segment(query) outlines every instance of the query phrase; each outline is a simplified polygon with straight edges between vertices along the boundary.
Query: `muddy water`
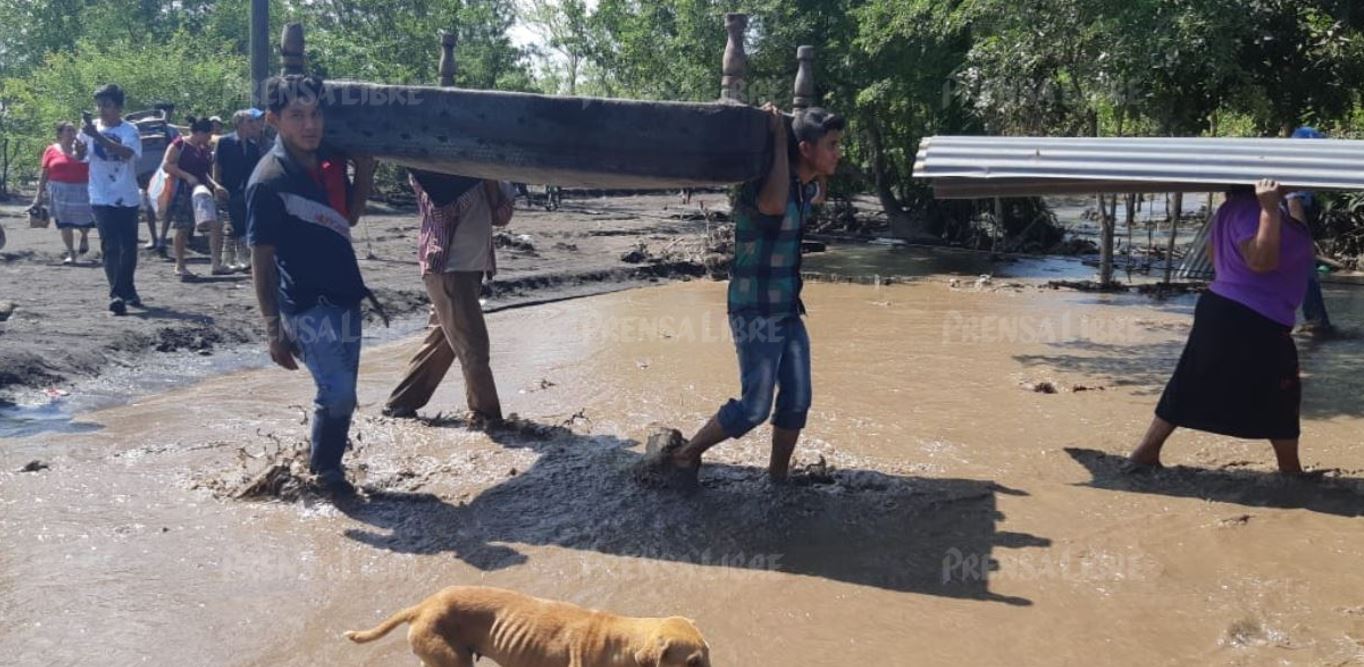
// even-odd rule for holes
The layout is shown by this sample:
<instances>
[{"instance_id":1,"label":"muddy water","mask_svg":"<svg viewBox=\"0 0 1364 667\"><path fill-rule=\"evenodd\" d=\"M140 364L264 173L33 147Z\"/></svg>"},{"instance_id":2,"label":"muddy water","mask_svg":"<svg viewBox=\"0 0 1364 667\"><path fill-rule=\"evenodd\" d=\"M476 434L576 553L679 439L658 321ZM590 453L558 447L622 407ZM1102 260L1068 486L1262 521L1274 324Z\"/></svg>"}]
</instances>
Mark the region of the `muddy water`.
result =
<instances>
[{"instance_id":1,"label":"muddy water","mask_svg":"<svg viewBox=\"0 0 1364 667\"><path fill-rule=\"evenodd\" d=\"M265 452L300 440L309 378L274 370L249 370L78 417L94 431L10 440L0 450L0 468L10 472L37 455L53 467L39 473L0 473L0 664L415 665L401 632L363 648L339 638L447 584L482 582L632 615L684 614L696 620L711 642L716 665L1213 664L1345 664L1364 659L1363 452L1356 446L1364 417L1364 341L1304 347L1306 462L1337 470L1318 486L1277 482L1267 445L1182 432L1171 442L1168 463L1186 466L1143 479L1117 475L1116 460L1140 433L1187 330L1192 305L1015 288L958 291L934 280L894 287L808 286L816 403L798 455L802 465L822 457L836 468L831 479L804 475L796 486L772 489L763 479L765 430L715 449L696 497L639 489L629 476L650 421L694 429L737 385L720 284L697 282L493 314L494 358L505 406L544 428L488 434L381 418L377 411L412 350L411 342L366 349L353 464L372 494L345 506L225 501L196 486L235 479ZM463 389L453 377L429 410L453 409ZM1046 381L1059 393L1037 393L1020 385Z\"/></svg>"}]
</instances>

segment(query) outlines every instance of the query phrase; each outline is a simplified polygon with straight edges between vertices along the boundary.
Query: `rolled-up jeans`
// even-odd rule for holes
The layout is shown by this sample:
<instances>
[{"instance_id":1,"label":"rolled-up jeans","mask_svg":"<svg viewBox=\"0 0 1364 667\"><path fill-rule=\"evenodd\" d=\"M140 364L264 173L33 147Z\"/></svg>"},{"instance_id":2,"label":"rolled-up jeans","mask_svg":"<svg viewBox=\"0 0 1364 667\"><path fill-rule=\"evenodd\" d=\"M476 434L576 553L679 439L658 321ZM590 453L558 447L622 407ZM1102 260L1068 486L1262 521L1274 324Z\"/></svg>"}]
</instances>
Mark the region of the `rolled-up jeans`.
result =
<instances>
[{"instance_id":1,"label":"rolled-up jeans","mask_svg":"<svg viewBox=\"0 0 1364 667\"><path fill-rule=\"evenodd\" d=\"M804 323L799 315L770 316L731 314L729 319L738 357L741 382L741 398L731 400L721 407L717 415L718 422L729 437L737 439L757 427L771 415L771 423L777 428L796 430L804 428L812 402L810 343Z\"/></svg>"},{"instance_id":2,"label":"rolled-up jeans","mask_svg":"<svg viewBox=\"0 0 1364 667\"><path fill-rule=\"evenodd\" d=\"M361 346L361 314L359 304L339 305L322 300L317 305L297 313L283 315L283 326L297 353L311 373L316 386L311 434L310 468L315 474L340 469L342 458L348 443L348 432L357 401L356 388Z\"/></svg>"}]
</instances>

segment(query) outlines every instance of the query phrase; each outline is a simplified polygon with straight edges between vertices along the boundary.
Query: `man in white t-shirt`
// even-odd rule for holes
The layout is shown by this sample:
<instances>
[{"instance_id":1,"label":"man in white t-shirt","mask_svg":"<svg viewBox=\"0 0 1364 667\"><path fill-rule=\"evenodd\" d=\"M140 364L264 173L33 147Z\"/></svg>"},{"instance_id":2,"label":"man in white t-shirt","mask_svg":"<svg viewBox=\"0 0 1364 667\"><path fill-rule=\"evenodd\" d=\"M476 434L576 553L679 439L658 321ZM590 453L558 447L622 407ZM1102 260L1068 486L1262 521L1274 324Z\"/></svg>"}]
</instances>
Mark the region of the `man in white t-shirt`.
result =
<instances>
[{"instance_id":1,"label":"man in white t-shirt","mask_svg":"<svg viewBox=\"0 0 1364 667\"><path fill-rule=\"evenodd\" d=\"M141 140L136 126L123 120L124 92L115 84L106 84L95 91L94 99L99 115L95 120L86 114L80 139L86 146L85 159L89 164L89 198L100 235L105 273L110 286L110 312L117 316L125 315L128 306L142 307L141 301L133 284L138 252L137 243L138 214L141 200L137 179L137 162L142 153Z\"/></svg>"}]
</instances>

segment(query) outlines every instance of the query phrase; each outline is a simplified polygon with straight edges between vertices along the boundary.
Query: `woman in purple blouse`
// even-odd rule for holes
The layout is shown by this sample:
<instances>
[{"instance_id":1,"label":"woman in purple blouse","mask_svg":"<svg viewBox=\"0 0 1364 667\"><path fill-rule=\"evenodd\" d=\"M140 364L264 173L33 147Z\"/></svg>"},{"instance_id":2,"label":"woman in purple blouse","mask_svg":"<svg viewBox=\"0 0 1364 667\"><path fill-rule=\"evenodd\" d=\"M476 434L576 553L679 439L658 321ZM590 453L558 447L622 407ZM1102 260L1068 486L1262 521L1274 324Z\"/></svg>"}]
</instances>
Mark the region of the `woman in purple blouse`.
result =
<instances>
[{"instance_id":1,"label":"woman in purple blouse","mask_svg":"<svg viewBox=\"0 0 1364 667\"><path fill-rule=\"evenodd\" d=\"M1240 438L1271 440L1282 474L1302 474L1298 453L1300 389L1297 349L1291 337L1296 311L1303 300L1314 250L1308 228L1285 213L1283 188L1275 181L1262 180L1253 188L1241 185L1229 191L1212 224L1209 245L1216 277L1196 306L1193 328L1174 373L1165 388L1145 437L1129 457L1130 469L1159 467L1162 446L1178 426Z\"/></svg>"}]
</instances>

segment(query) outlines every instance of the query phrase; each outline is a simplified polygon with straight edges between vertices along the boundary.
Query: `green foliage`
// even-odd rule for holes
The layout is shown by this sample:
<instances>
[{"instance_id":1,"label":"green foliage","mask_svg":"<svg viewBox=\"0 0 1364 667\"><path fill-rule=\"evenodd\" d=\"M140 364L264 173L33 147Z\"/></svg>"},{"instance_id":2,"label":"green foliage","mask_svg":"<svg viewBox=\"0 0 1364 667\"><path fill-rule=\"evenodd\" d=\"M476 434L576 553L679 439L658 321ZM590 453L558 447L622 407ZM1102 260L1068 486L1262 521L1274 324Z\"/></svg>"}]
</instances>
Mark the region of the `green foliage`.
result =
<instances>
[{"instance_id":1,"label":"green foliage","mask_svg":"<svg viewBox=\"0 0 1364 667\"><path fill-rule=\"evenodd\" d=\"M63 120L78 123L81 110L93 110L92 92L103 83L118 83L128 96L124 107L129 111L148 108L155 102L163 100L175 103L180 116L223 114L249 104L249 85L245 78L246 58L232 53L224 47L180 31L159 45L140 40L122 39L102 44L83 38L67 51L52 54L27 77L0 80L0 131L19 148L17 164L18 173L33 174L43 147L53 140L53 124Z\"/></svg>"},{"instance_id":2,"label":"green foliage","mask_svg":"<svg viewBox=\"0 0 1364 667\"><path fill-rule=\"evenodd\" d=\"M140 110L159 100L175 102L180 118L195 113L227 114L249 104L249 0L0 0L0 111L0 152L14 153L18 163L7 172L0 154L0 193L8 176L32 177L41 148L51 140L51 124L59 119L73 120L91 106L90 94L99 83L116 82L128 92L127 111ZM535 87L522 53L506 37L515 13L510 0L270 0L272 71L277 71L276 41L285 22L304 23L310 69L326 77L430 85L436 84L440 30L456 31L459 86L529 91Z\"/></svg>"},{"instance_id":3,"label":"green foliage","mask_svg":"<svg viewBox=\"0 0 1364 667\"><path fill-rule=\"evenodd\" d=\"M949 133L1274 135L1308 122L1339 136L1364 136L1364 5L1351 0L598 0L271 0L271 41L287 20L305 24L310 68L326 77L420 84L436 82L439 30L456 30L459 86L652 99L711 100L718 97L726 12L749 13L747 102L789 106L797 45L816 45L815 80L822 104L851 118L842 185L875 191L893 221L937 235L962 211L936 202L909 176L918 144L925 135ZM157 99L174 100L182 110L224 113L244 104L249 0L0 0L0 147L22 145L21 166L29 171L54 119L75 117L97 81L116 80L130 90L130 110ZM543 42L527 52L512 45L506 33L518 16Z\"/></svg>"}]
</instances>

